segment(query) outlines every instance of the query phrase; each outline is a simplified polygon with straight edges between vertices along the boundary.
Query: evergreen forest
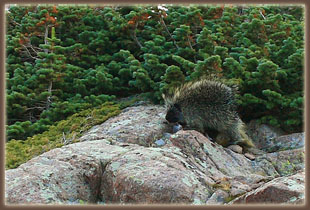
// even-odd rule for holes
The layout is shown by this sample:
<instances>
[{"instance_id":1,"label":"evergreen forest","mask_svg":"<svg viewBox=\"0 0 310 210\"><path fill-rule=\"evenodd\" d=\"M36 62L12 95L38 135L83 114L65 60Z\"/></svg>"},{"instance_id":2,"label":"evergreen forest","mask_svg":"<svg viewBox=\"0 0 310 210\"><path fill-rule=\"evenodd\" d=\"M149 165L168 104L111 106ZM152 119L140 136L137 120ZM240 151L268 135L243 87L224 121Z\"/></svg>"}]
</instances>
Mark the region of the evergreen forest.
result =
<instances>
[{"instance_id":1,"label":"evergreen forest","mask_svg":"<svg viewBox=\"0 0 310 210\"><path fill-rule=\"evenodd\" d=\"M77 118L82 111L93 109L101 110L102 103L108 105L110 112L104 110L105 114L118 113L114 102L121 98L139 95L148 99L157 104L163 103L162 93L170 94L175 87L185 82L199 79L211 75L221 79L229 84L238 86L238 111L243 121L248 122L254 119L280 128L289 133L303 131L303 113L304 93L303 89L304 45L304 6L256 5L135 5L131 6L109 5L32 5L30 6L10 6L6 12L6 127L7 141L22 141L47 131L63 120Z\"/></svg>"}]
</instances>

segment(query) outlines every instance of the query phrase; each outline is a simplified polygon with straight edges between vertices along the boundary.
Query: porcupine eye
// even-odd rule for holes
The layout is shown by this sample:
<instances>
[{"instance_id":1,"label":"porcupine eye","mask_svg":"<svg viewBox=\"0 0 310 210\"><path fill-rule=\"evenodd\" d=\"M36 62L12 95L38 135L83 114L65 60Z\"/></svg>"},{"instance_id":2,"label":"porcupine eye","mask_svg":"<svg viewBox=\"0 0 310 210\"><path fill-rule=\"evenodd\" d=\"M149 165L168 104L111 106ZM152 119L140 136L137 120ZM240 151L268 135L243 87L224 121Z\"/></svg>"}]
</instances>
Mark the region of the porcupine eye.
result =
<instances>
[{"instance_id":1,"label":"porcupine eye","mask_svg":"<svg viewBox=\"0 0 310 210\"><path fill-rule=\"evenodd\" d=\"M181 124L184 120L183 115L181 111L180 106L177 104L176 104L171 108L169 109L166 115L165 119L170 123L177 123L177 122Z\"/></svg>"}]
</instances>

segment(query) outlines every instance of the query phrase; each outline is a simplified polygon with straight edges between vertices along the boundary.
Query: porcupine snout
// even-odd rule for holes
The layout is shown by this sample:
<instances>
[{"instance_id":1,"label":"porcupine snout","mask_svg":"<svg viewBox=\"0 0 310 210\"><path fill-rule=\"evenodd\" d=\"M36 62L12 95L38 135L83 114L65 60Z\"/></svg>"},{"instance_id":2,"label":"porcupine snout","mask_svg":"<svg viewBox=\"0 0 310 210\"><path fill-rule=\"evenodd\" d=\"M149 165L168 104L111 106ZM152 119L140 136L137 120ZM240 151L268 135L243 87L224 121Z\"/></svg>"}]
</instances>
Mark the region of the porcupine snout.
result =
<instances>
[{"instance_id":1,"label":"porcupine snout","mask_svg":"<svg viewBox=\"0 0 310 210\"><path fill-rule=\"evenodd\" d=\"M183 112L182 114L181 108L178 104L174 104L167 112L166 116L165 117L166 120L170 123L178 123L183 126L187 125L186 124L185 120L184 119Z\"/></svg>"}]
</instances>

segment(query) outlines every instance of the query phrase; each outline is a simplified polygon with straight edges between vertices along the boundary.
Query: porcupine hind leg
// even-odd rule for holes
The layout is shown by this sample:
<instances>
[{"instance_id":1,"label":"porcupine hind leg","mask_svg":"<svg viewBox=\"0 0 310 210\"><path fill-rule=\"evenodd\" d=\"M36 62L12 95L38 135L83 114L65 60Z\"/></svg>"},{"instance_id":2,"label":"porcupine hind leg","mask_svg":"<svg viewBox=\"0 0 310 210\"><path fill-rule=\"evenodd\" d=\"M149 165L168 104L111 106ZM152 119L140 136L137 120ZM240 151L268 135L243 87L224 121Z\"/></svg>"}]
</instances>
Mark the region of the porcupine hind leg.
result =
<instances>
[{"instance_id":1,"label":"porcupine hind leg","mask_svg":"<svg viewBox=\"0 0 310 210\"><path fill-rule=\"evenodd\" d=\"M235 123L229 127L227 129L225 132L230 138L231 139L230 144L237 144L245 148L255 147L252 141L248 136L245 131L245 127L241 119L237 119Z\"/></svg>"}]
</instances>

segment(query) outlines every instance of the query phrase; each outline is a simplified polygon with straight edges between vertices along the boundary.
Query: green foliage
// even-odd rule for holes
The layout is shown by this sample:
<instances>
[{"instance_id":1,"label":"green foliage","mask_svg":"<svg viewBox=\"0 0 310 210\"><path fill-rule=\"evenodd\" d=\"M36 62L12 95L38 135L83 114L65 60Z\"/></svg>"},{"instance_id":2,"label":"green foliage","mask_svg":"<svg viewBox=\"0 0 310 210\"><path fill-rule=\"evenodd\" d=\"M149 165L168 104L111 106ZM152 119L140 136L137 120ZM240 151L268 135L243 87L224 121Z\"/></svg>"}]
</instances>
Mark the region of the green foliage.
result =
<instances>
[{"instance_id":1,"label":"green foliage","mask_svg":"<svg viewBox=\"0 0 310 210\"><path fill-rule=\"evenodd\" d=\"M59 6L39 5L37 6L11 6L7 12L7 34L6 38L7 52L7 139L23 140L36 134L44 132L56 123L78 112L121 97L142 93L157 103L162 103L161 93L171 93L174 88L185 82L212 75L239 86L238 101L240 105L239 113L244 120L259 119L263 122L279 126L289 132L297 132L302 130L302 117L304 96L303 91L304 33L304 8L297 6L272 6L268 5L250 6L236 6L198 5L184 6L174 5L161 7L153 6L132 6L128 7L110 6Z\"/></svg>"},{"instance_id":2,"label":"green foliage","mask_svg":"<svg viewBox=\"0 0 310 210\"><path fill-rule=\"evenodd\" d=\"M162 92L166 94L173 94L173 90L177 87L181 85L185 81L185 77L179 67L173 65L168 67L164 76L163 77L164 84L163 84L162 88ZM176 79L177 77L177 81Z\"/></svg>"},{"instance_id":3,"label":"green foliage","mask_svg":"<svg viewBox=\"0 0 310 210\"><path fill-rule=\"evenodd\" d=\"M6 169L14 168L34 157L52 149L63 146L64 144L77 142L82 133L86 131L93 126L102 123L111 117L119 114L121 110L119 104L111 103L112 102L107 102L95 108L86 109L86 110L76 113L64 120L60 121L56 124L49 127L49 129L41 134L38 134L28 138L24 141L12 140L6 143ZM30 123L25 122L24 124L29 124L27 125L21 125L19 126L28 127Z\"/></svg>"}]
</instances>

